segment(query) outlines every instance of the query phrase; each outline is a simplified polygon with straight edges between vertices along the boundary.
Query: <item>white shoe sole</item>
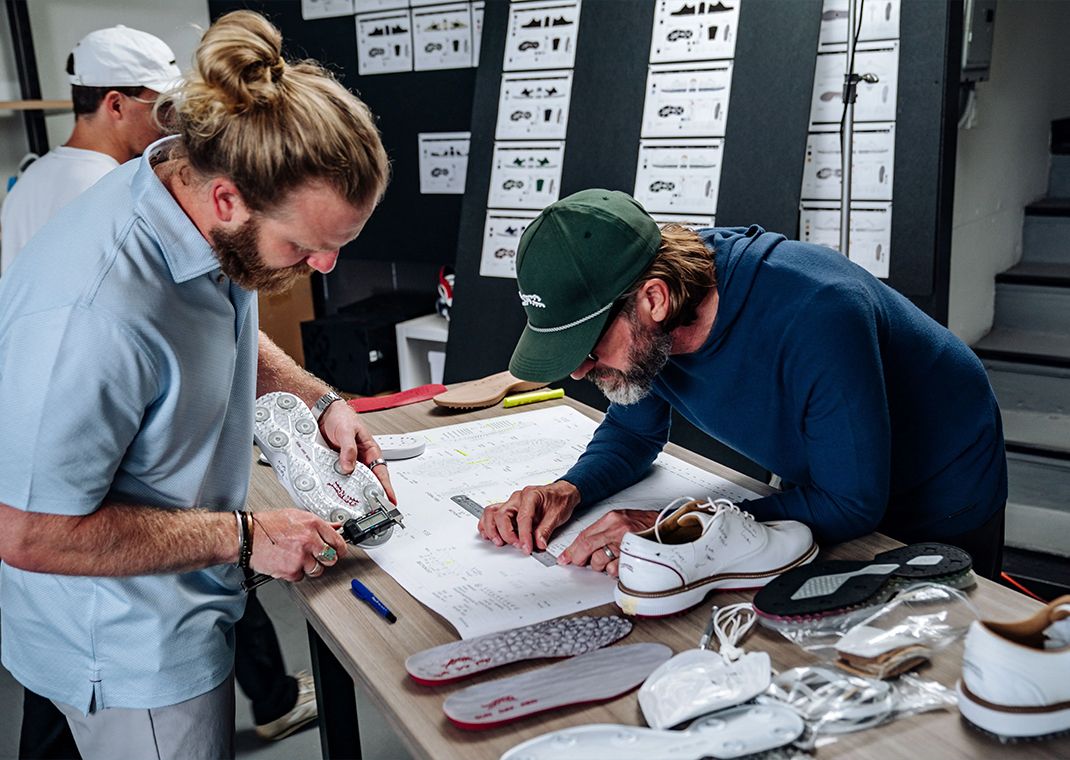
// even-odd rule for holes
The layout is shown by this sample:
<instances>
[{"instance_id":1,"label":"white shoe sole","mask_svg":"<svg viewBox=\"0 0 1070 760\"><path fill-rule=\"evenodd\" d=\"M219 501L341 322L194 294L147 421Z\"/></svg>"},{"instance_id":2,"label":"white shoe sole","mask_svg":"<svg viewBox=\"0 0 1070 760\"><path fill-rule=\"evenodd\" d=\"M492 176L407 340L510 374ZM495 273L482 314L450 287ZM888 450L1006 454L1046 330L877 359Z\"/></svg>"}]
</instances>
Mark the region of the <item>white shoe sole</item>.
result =
<instances>
[{"instance_id":1,"label":"white shoe sole","mask_svg":"<svg viewBox=\"0 0 1070 760\"><path fill-rule=\"evenodd\" d=\"M597 724L563 729L536 737L512 748L500 760L592 760L596 758L612 758L616 760L728 760L755 755L787 745L796 740L804 731L804 722L789 706L771 705L748 705L727 709L696 721L685 731L667 731L625 725Z\"/></svg>"},{"instance_id":2,"label":"white shoe sole","mask_svg":"<svg viewBox=\"0 0 1070 760\"><path fill-rule=\"evenodd\" d=\"M316 422L307 406L295 394L276 392L259 397L256 402L254 440L296 505L330 522L341 522L362 517L385 500L380 482L359 462L350 475L344 475L338 468L339 454L327 446L320 436ZM386 541L392 530L391 525L382 534L364 543L371 546Z\"/></svg>"},{"instance_id":3,"label":"white shoe sole","mask_svg":"<svg viewBox=\"0 0 1070 760\"><path fill-rule=\"evenodd\" d=\"M982 704L965 688L960 680L956 687L958 695L960 713L967 721L983 731L1002 739L1013 739L1040 738L1059 734L1070 731L1070 706L1063 708L1032 712L1025 712L1021 707ZM1038 708L1024 708L1031 711Z\"/></svg>"},{"instance_id":4,"label":"white shoe sole","mask_svg":"<svg viewBox=\"0 0 1070 760\"><path fill-rule=\"evenodd\" d=\"M625 614L642 617L663 617L680 613L699 605L710 592L717 590L744 590L760 588L788 570L813 562L818 553L818 546L814 542L804 553L784 566L766 571L745 573L722 573L712 577L690 583L681 588L659 592L640 592L629 589L619 581L615 589L615 601Z\"/></svg>"}]
</instances>

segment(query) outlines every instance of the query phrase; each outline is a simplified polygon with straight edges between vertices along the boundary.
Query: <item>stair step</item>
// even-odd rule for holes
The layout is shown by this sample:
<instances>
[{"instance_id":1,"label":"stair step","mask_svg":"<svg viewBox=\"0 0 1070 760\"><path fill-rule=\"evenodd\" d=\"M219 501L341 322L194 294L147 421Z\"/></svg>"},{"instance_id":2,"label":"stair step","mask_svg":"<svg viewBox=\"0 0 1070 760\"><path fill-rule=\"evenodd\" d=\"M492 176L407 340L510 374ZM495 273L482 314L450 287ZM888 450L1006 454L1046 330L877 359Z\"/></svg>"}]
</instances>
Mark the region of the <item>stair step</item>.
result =
<instances>
[{"instance_id":1,"label":"stair step","mask_svg":"<svg viewBox=\"0 0 1070 760\"><path fill-rule=\"evenodd\" d=\"M1064 197L1047 197L1042 199L1035 201L1025 207L1025 214L1032 216L1041 216L1070 217L1070 198Z\"/></svg>"},{"instance_id":2,"label":"stair step","mask_svg":"<svg viewBox=\"0 0 1070 760\"><path fill-rule=\"evenodd\" d=\"M1029 285L1000 282L996 286L994 326L1000 328L1009 328L1046 333L1063 334L1070 338L1070 288L1041 285Z\"/></svg>"},{"instance_id":3,"label":"stair step","mask_svg":"<svg viewBox=\"0 0 1070 760\"><path fill-rule=\"evenodd\" d=\"M1052 160L1049 175L1048 195L1054 197L1070 197L1070 155L1052 155L1051 160Z\"/></svg>"},{"instance_id":4,"label":"stair step","mask_svg":"<svg viewBox=\"0 0 1070 760\"><path fill-rule=\"evenodd\" d=\"M988 360L983 362L1002 409L1062 414L1070 414L1070 369Z\"/></svg>"},{"instance_id":5,"label":"stair step","mask_svg":"<svg viewBox=\"0 0 1070 760\"><path fill-rule=\"evenodd\" d=\"M1006 541L1009 546L1063 556L1070 556L1070 493L1070 461L1016 453L1008 451L1008 467L1009 489L1006 528Z\"/></svg>"},{"instance_id":6,"label":"stair step","mask_svg":"<svg viewBox=\"0 0 1070 760\"><path fill-rule=\"evenodd\" d=\"M1023 251L1022 262L1044 262L1070 264L1070 217L1030 213L1027 207L1023 228Z\"/></svg>"},{"instance_id":7,"label":"stair step","mask_svg":"<svg viewBox=\"0 0 1070 760\"><path fill-rule=\"evenodd\" d=\"M1070 288L1070 263L1046 262L1022 262L1010 269L996 275L996 283L1002 283L1028 285L1037 285L1053 287Z\"/></svg>"},{"instance_id":8,"label":"stair step","mask_svg":"<svg viewBox=\"0 0 1070 760\"><path fill-rule=\"evenodd\" d=\"M1070 415L1032 411L1010 410L1001 408L1005 437L1008 448L1023 453L1043 454L1070 459Z\"/></svg>"},{"instance_id":9,"label":"stair step","mask_svg":"<svg viewBox=\"0 0 1070 760\"><path fill-rule=\"evenodd\" d=\"M1038 332L1012 328L996 327L973 346L975 353L984 360L1001 361L1061 368L1070 368L1070 335Z\"/></svg>"}]
</instances>

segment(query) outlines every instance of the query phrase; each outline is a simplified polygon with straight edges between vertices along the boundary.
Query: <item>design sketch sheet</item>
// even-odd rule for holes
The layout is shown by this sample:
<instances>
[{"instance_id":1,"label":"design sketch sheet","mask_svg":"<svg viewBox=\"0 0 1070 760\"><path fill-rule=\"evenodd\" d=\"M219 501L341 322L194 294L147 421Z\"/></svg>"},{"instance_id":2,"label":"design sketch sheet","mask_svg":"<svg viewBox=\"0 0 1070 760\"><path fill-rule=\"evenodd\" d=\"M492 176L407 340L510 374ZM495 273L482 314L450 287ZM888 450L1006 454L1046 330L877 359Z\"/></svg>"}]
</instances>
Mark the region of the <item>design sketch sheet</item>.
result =
<instances>
[{"instance_id":1,"label":"design sketch sheet","mask_svg":"<svg viewBox=\"0 0 1070 760\"><path fill-rule=\"evenodd\" d=\"M480 268L480 276L508 278L516 278L515 261L519 241L528 224L536 217L536 211L502 211L490 209L487 214Z\"/></svg>"},{"instance_id":2,"label":"design sketch sheet","mask_svg":"<svg viewBox=\"0 0 1070 760\"><path fill-rule=\"evenodd\" d=\"M597 424L576 410L562 406L411 433L428 444L423 456L391 464L391 475L407 525L382 546L365 549L368 555L419 601L447 619L463 639L542 621L603 605L613 600L614 579L584 568L558 567L550 556L525 556L510 547L497 548L478 537L477 518L481 507L502 501L523 485L552 483L580 457ZM647 478L584 513L553 538L548 553L555 557L582 529L613 508L660 508L678 496L729 498L737 502L757 495L667 454L660 455Z\"/></svg>"},{"instance_id":3,"label":"design sketch sheet","mask_svg":"<svg viewBox=\"0 0 1070 760\"><path fill-rule=\"evenodd\" d=\"M412 34L409 11L356 15L358 70L360 75L382 74L412 71Z\"/></svg>"},{"instance_id":4,"label":"design sketch sheet","mask_svg":"<svg viewBox=\"0 0 1070 760\"><path fill-rule=\"evenodd\" d=\"M574 66L580 9L579 0L566 0L561 2L520 3L511 4L503 66L503 71L512 71L546 69L568 69Z\"/></svg>"},{"instance_id":5,"label":"design sketch sheet","mask_svg":"<svg viewBox=\"0 0 1070 760\"><path fill-rule=\"evenodd\" d=\"M418 133L420 188L421 194L464 194L470 139L470 132L455 132L453 133Z\"/></svg>"}]
</instances>

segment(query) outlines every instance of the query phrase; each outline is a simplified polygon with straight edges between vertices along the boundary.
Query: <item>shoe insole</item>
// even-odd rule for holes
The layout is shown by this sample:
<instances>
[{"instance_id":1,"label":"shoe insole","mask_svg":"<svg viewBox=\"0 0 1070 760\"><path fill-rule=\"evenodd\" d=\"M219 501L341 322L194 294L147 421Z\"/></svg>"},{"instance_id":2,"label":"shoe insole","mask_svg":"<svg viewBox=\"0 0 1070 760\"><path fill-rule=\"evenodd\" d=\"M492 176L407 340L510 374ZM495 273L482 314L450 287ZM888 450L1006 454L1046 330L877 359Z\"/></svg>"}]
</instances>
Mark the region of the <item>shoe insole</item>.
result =
<instances>
[{"instance_id":1,"label":"shoe insole","mask_svg":"<svg viewBox=\"0 0 1070 760\"><path fill-rule=\"evenodd\" d=\"M443 709L448 719L458 727L471 730L482 730L506 724L521 718L566 706L607 701L635 689L659 666L672 656L672 650L663 644L643 643L602 649L511 677L472 686L455 693L445 700Z\"/></svg>"},{"instance_id":2,"label":"shoe insole","mask_svg":"<svg viewBox=\"0 0 1070 760\"><path fill-rule=\"evenodd\" d=\"M755 610L763 617L785 619L833 614L884 601L898 586L915 581L951 581L965 576L973 565L969 554L955 547L937 543L921 543L898 548L879 554L870 561L826 560L795 568L775 579L759 590L754 599Z\"/></svg>"},{"instance_id":3,"label":"shoe insole","mask_svg":"<svg viewBox=\"0 0 1070 760\"><path fill-rule=\"evenodd\" d=\"M435 685L456 681L506 664L533 659L571 657L600 649L626 636L633 629L630 622L618 616L561 618L434 647L409 656L405 663L406 670L413 679L422 684Z\"/></svg>"},{"instance_id":4,"label":"shoe insole","mask_svg":"<svg viewBox=\"0 0 1070 760\"><path fill-rule=\"evenodd\" d=\"M502 756L501 760L594 760L604 758L616 760L732 760L769 751L792 743L804 732L804 722L794 710L784 705L768 704L764 705L745 705L724 710L695 721L684 731L659 730L625 725L601 724L577 726L545 734L513 747Z\"/></svg>"},{"instance_id":5,"label":"shoe insole","mask_svg":"<svg viewBox=\"0 0 1070 760\"><path fill-rule=\"evenodd\" d=\"M522 381L505 371L460 385L434 397L433 400L436 405L449 408L471 409L488 407L497 404L507 395L511 393L533 390L544 387L548 383Z\"/></svg>"}]
</instances>

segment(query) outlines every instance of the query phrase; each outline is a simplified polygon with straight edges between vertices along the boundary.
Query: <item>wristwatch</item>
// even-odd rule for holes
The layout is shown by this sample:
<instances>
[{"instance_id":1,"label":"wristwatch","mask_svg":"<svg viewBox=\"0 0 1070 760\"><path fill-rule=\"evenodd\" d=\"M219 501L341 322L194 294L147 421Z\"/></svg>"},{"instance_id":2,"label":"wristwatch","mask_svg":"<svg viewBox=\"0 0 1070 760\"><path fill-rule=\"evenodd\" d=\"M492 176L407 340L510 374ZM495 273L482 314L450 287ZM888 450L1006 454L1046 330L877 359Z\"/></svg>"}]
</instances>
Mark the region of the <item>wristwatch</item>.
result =
<instances>
[{"instance_id":1,"label":"wristwatch","mask_svg":"<svg viewBox=\"0 0 1070 760\"><path fill-rule=\"evenodd\" d=\"M328 391L317 400L311 410L314 418L319 421L322 416L330 405L336 401L344 400L338 394L333 391Z\"/></svg>"}]
</instances>

